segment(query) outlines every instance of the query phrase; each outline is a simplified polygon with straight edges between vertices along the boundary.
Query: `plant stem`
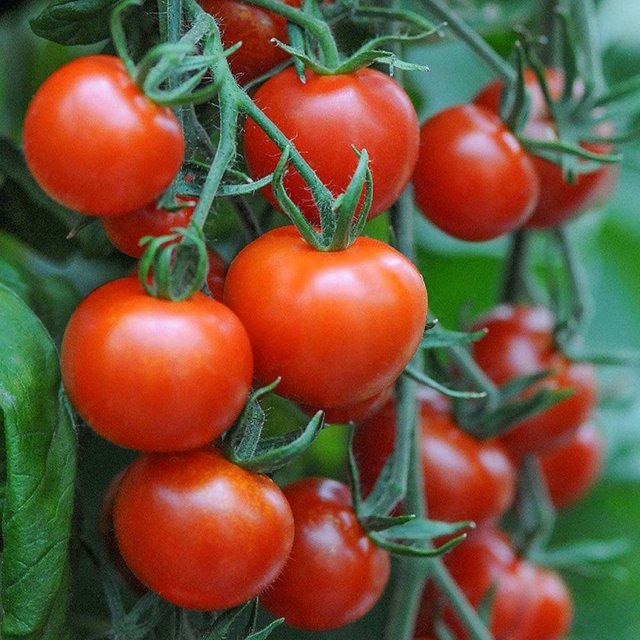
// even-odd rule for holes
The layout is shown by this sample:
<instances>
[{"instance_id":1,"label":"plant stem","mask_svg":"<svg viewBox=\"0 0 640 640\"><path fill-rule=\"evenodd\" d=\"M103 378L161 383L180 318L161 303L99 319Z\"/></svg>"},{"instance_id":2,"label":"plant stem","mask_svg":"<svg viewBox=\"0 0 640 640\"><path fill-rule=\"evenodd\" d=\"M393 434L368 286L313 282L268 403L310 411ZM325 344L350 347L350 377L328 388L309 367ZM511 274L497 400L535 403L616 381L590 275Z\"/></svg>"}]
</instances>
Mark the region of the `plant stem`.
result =
<instances>
[{"instance_id":1,"label":"plant stem","mask_svg":"<svg viewBox=\"0 0 640 640\"><path fill-rule=\"evenodd\" d=\"M599 43L597 16L593 0L573 0L573 8L575 19L575 25L580 49L584 56L585 66L584 78L585 82L585 98L589 96L594 98L601 94L606 86L602 65L600 42Z\"/></svg>"},{"instance_id":2,"label":"plant stem","mask_svg":"<svg viewBox=\"0 0 640 640\"><path fill-rule=\"evenodd\" d=\"M528 255L528 245L529 237L527 231L523 229L519 229L512 234L510 251L507 257L503 279L500 298L502 302L509 303L514 303L520 298L526 289L524 273Z\"/></svg>"},{"instance_id":3,"label":"plant stem","mask_svg":"<svg viewBox=\"0 0 640 640\"><path fill-rule=\"evenodd\" d=\"M422 0L422 3L432 15L446 22L450 30L454 33L492 70L503 79L507 88L517 81L517 73L495 50L452 9L441 0Z\"/></svg>"}]
</instances>

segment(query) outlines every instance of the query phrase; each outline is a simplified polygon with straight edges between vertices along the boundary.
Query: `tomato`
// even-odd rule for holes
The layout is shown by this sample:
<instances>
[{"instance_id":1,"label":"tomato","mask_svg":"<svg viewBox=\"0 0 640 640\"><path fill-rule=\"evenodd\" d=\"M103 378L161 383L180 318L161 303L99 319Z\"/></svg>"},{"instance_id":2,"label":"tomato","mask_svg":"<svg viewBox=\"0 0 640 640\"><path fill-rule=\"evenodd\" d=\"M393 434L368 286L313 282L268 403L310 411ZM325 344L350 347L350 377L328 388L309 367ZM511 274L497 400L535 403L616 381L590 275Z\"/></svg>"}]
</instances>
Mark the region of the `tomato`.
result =
<instances>
[{"instance_id":1,"label":"tomato","mask_svg":"<svg viewBox=\"0 0 640 640\"><path fill-rule=\"evenodd\" d=\"M161 451L185 450L206 444L226 430L238 416L246 401L252 377L251 345L239 319L224 305L200 293L187 300L176 302L147 296L136 278L122 278L101 286L82 301L71 317L63 337L61 359L63 381L72 403L82 418L100 435L121 446L140 450Z\"/></svg>"},{"instance_id":2,"label":"tomato","mask_svg":"<svg viewBox=\"0 0 640 640\"><path fill-rule=\"evenodd\" d=\"M538 204L524 226L528 228L545 228L557 226L590 208L600 206L607 200L617 183L618 169L616 165L604 165L593 171L578 174L576 181L572 183L565 181L561 166L530 153L531 160L540 183L540 193ZM524 78L526 87L531 99L531 109L523 131L524 135L532 139L555 140L557 135L536 76L532 70L526 68ZM474 104L480 105L497 114L503 85L499 80L488 85L479 92L474 99ZM554 102L561 98L564 87L564 74L556 69L551 68L544 70L551 98ZM595 153L608 153L612 150L610 145L589 143L582 143L582 147ZM576 101L584 94L584 85L577 80L572 92ZM611 133L610 125L606 122L596 126L596 132L606 135Z\"/></svg>"},{"instance_id":3,"label":"tomato","mask_svg":"<svg viewBox=\"0 0 640 640\"><path fill-rule=\"evenodd\" d=\"M417 157L419 138L419 127L416 113L409 98L400 85L384 73L367 68L348 74L321 76L306 70L306 83L301 83L293 67L279 73L261 86L254 97L256 103L294 145L334 196L344 192L357 166L358 159L353 149L367 149L373 181L373 199L369 215L373 217L389 207L398 197L410 179ZM250 174L255 178L263 177L275 169L282 153L253 120L247 119L242 143ZM319 216L308 186L293 167L289 167L284 178L285 189L293 201L310 221L317 224ZM263 193L276 206L276 202L269 186Z\"/></svg>"},{"instance_id":4,"label":"tomato","mask_svg":"<svg viewBox=\"0 0 640 640\"><path fill-rule=\"evenodd\" d=\"M516 425L501 436L500 440L516 458L530 452L540 452L559 445L568 438L587 420L594 410L596 402L596 380L594 367L590 364L570 361L556 349L553 338L554 318L549 310L538 306L502 304L496 307L474 322L472 329L488 328L487 336L473 344L473 354L479 366L497 385L503 385L517 377L547 370L552 372L535 387L555 391L572 390L573 394Z\"/></svg>"},{"instance_id":5,"label":"tomato","mask_svg":"<svg viewBox=\"0 0 640 640\"><path fill-rule=\"evenodd\" d=\"M185 205L175 211L157 207L155 203L151 203L137 210L123 215L107 217L101 219L106 235L114 246L123 253L131 257L140 258L144 252L144 247L139 244L141 239L146 236L161 236L170 234L175 227L187 228L195 208L195 201L181 198Z\"/></svg>"},{"instance_id":6,"label":"tomato","mask_svg":"<svg viewBox=\"0 0 640 640\"><path fill-rule=\"evenodd\" d=\"M544 475L551 500L557 508L564 508L572 504L585 495L597 480L602 467L605 450L605 440L593 421L587 421L563 444L544 453L540 457L541 468Z\"/></svg>"},{"instance_id":7,"label":"tomato","mask_svg":"<svg viewBox=\"0 0 640 640\"><path fill-rule=\"evenodd\" d=\"M332 424L345 424L351 422L358 422L370 416L378 411L390 399L393 394L393 386L389 386L373 396L351 404L334 407L327 409L323 409L325 422ZM310 415L314 414L320 409L303 406L302 409Z\"/></svg>"},{"instance_id":8,"label":"tomato","mask_svg":"<svg viewBox=\"0 0 640 640\"><path fill-rule=\"evenodd\" d=\"M261 601L265 608L276 617L284 617L287 624L304 630L317 631L341 627L358 619L373 607L383 592L390 574L390 561L388 553L375 545L366 535L353 511L350 491L347 486L335 480L320 478L305 478L285 487L284 492L293 512L295 534L290 558L282 572L270 588L263 594Z\"/></svg>"},{"instance_id":9,"label":"tomato","mask_svg":"<svg viewBox=\"0 0 640 640\"><path fill-rule=\"evenodd\" d=\"M449 402L442 396L431 390L422 390L419 399L419 449L426 495L426 505L430 518L451 522L471 520L477 523L499 518L511 503L515 492L515 471L512 463L500 444L492 440L480 441L462 431L454 421ZM354 433L353 450L357 460L364 494L371 489L393 447L395 438L395 404L391 401L378 412L358 425Z\"/></svg>"},{"instance_id":10,"label":"tomato","mask_svg":"<svg viewBox=\"0 0 640 640\"><path fill-rule=\"evenodd\" d=\"M278 486L266 476L251 472L229 462L214 448L206 448L172 454L148 454L140 456L126 471L115 499L114 524L118 545L127 564L140 581L160 596L181 607L202 610L222 609L236 606L257 596L278 576L288 558L294 535L292 514L287 501Z\"/></svg>"},{"instance_id":11,"label":"tomato","mask_svg":"<svg viewBox=\"0 0 640 640\"><path fill-rule=\"evenodd\" d=\"M537 202L539 191L538 180L531 162L513 134L506 128L495 114L475 105L457 105L444 110L427 120L421 127L419 155L412 179L416 204L427 219L449 235L467 241L486 241L504 234L522 225L532 212Z\"/></svg>"},{"instance_id":12,"label":"tomato","mask_svg":"<svg viewBox=\"0 0 640 640\"><path fill-rule=\"evenodd\" d=\"M67 207L83 214L101 216L124 214L146 205L160 195L173 179L181 166L185 144L182 130L172 110L149 101L133 82L120 59L109 55L93 55L75 59L57 70L40 86L28 108L24 124L23 139L26 162L35 179L52 198Z\"/></svg>"},{"instance_id":13,"label":"tomato","mask_svg":"<svg viewBox=\"0 0 640 640\"><path fill-rule=\"evenodd\" d=\"M489 590L493 588L489 619L490 630L495 640L561 640L566 636L572 620L572 603L570 594L560 575L548 569L521 559L515 553L507 537L493 527L485 526L470 533L468 538L444 557L444 562L451 575L473 607L479 607L489 595ZM416 629L423 634L429 630L432 617L437 614L439 596L432 586L425 590ZM443 613L445 622L451 627L455 640L467 640L468 634L449 606L445 604Z\"/></svg>"},{"instance_id":14,"label":"tomato","mask_svg":"<svg viewBox=\"0 0 640 640\"><path fill-rule=\"evenodd\" d=\"M426 288L419 272L407 258L386 244L363 236L344 251L319 252L304 241L294 226L269 231L245 247L230 264L225 283L224 301L238 316L246 328L253 347L256 380L261 384L268 384L281 377L277 390L278 394L308 406L330 408L352 404L372 397L393 383L408 363L418 347L425 327L427 308Z\"/></svg>"},{"instance_id":15,"label":"tomato","mask_svg":"<svg viewBox=\"0 0 640 640\"><path fill-rule=\"evenodd\" d=\"M228 61L232 71L241 82L247 82L265 73L275 66L286 61L289 57L287 53L272 42L274 38L284 43L288 43L287 22L285 18L275 13L253 5L236 0L199 0L202 8L215 17L220 27L224 47L228 48L237 43L242 42L241 48L229 56ZM300 0L285 0L290 6L300 6Z\"/></svg>"}]
</instances>

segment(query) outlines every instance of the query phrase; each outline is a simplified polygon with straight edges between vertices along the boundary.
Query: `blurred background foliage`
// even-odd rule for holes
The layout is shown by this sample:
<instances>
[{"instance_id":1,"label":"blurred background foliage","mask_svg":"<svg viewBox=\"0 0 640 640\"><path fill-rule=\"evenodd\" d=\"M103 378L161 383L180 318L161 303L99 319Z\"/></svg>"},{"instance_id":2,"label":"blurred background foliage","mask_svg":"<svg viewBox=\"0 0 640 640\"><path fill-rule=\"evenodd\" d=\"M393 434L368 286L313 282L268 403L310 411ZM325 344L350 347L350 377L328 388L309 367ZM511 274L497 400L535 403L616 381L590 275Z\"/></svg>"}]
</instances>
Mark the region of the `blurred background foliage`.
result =
<instances>
[{"instance_id":1,"label":"blurred background foliage","mask_svg":"<svg viewBox=\"0 0 640 640\"><path fill-rule=\"evenodd\" d=\"M608 462L602 479L590 495L559 516L551 546L587 539L629 541L629 552L610 563L576 567L564 572L574 594L577 615L570 640L640 639L640 372L637 368L601 367L601 400L598 418L608 440ZM68 240L67 234L79 221L35 194L20 159L9 144L0 144L0 282L7 284L32 306L57 342L74 305L97 284L126 272L132 264L111 250L98 225L93 223ZM585 345L597 351L624 348L640 351L640 149L627 147L619 185L611 200L600 210L590 212L570 224L570 234L579 251L592 299L592 310ZM494 304L507 243L503 240L472 245L448 238L417 216L415 224L418 262L428 286L431 308L446 328L454 328ZM85 47L65 48L32 35L27 20L37 14L42 2L6 3L0 14L0 135L19 144L21 123L30 96L49 73L69 59L92 50ZM429 66L429 73L410 73L406 79L422 120L445 106L466 101L490 78L488 70L462 45L445 37L409 48L405 57ZM598 6L606 76L613 82L636 74L640 69L640 3L623 0L602 0ZM88 430L80 431L80 478L78 490L82 526L88 542L100 551L94 530L100 501L109 479L125 466L134 455L93 436ZM512 24L530 19L543 4L537 0L461 1L454 3L499 51L507 52L513 40ZM98 630L108 613L97 570L79 550L73 614L81 639ZM345 427L333 426L324 431L305 457L287 471L287 475L310 474L344 476ZM282 628L271 635L275 640L289 638L370 639L378 637L385 609L385 600L364 620L339 632L307 634ZM268 421L277 426L301 420L300 414L287 403L273 399ZM383 235L387 232L384 215L369 225L368 233ZM233 224L217 230L221 238L233 232Z\"/></svg>"}]
</instances>

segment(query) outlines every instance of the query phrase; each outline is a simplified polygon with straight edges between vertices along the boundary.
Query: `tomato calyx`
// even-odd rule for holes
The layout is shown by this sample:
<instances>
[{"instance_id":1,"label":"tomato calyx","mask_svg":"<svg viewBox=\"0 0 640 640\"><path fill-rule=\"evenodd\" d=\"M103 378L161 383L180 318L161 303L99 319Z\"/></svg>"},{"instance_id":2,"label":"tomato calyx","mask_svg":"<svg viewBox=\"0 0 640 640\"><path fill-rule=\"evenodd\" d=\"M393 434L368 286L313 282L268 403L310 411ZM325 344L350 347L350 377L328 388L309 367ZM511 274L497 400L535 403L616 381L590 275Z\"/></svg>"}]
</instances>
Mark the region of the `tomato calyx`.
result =
<instances>
[{"instance_id":1,"label":"tomato calyx","mask_svg":"<svg viewBox=\"0 0 640 640\"><path fill-rule=\"evenodd\" d=\"M283 435L268 437L261 437L266 420L266 414L259 402L260 398L274 390L279 383L278 379L272 383L258 389L251 394L241 415L233 426L222 437L222 447L226 456L231 462L257 473L272 473L303 453L312 442L324 426L324 413L318 410L304 427Z\"/></svg>"}]
</instances>

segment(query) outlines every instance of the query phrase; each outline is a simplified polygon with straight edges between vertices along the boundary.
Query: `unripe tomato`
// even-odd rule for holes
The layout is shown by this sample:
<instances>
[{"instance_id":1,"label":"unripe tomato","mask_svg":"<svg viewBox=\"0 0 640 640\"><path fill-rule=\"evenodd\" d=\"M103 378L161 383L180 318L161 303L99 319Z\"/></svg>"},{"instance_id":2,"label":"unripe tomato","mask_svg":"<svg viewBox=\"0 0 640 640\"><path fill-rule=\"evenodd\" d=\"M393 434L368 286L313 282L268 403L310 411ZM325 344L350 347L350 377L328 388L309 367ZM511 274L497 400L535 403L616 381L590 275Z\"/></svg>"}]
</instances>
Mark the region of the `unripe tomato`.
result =
<instances>
[{"instance_id":1,"label":"unripe tomato","mask_svg":"<svg viewBox=\"0 0 640 640\"><path fill-rule=\"evenodd\" d=\"M307 406L329 408L353 404L372 397L391 385L409 362L419 345L425 327L427 308L426 289L420 273L408 259L385 243L361 236L348 249L328 252L317 251L304 241L295 227L282 227L268 232L246 246L232 261L225 280L224 301L238 316L246 328L253 348L256 380L261 384L268 384L281 377L276 393Z\"/></svg>"},{"instance_id":2,"label":"unripe tomato","mask_svg":"<svg viewBox=\"0 0 640 640\"><path fill-rule=\"evenodd\" d=\"M261 594L280 573L289 555L294 533L292 513L286 498L276 484L266 476L251 472L229 462L217 450L208 448L173 454L147 454L140 457L127 469L115 498L114 523L118 545L127 564L137 578L150 589L167 600L184 608L204 610L224 609L239 605Z\"/></svg>"},{"instance_id":3,"label":"unripe tomato","mask_svg":"<svg viewBox=\"0 0 640 640\"><path fill-rule=\"evenodd\" d=\"M390 570L389 554L374 544L366 535L353 511L350 491L347 486L334 480L319 478L304 478L285 487L284 492L293 512L295 532L290 559L274 583L262 596L261 602L269 612L278 617L283 616L287 624L304 630L319 631L341 627L355 621L369 611L379 599L388 581Z\"/></svg>"},{"instance_id":4,"label":"unripe tomato","mask_svg":"<svg viewBox=\"0 0 640 640\"><path fill-rule=\"evenodd\" d=\"M480 441L460 429L454 420L449 402L442 396L431 390L422 390L420 394L418 419L419 447L429 518L451 522L470 520L478 523L499 518L511 503L515 492L515 470L504 448L494 440ZM364 494L371 489L394 445L395 435L395 404L391 401L379 411L358 425L354 433L353 448L357 460Z\"/></svg>"},{"instance_id":5,"label":"unripe tomato","mask_svg":"<svg viewBox=\"0 0 640 640\"><path fill-rule=\"evenodd\" d=\"M570 361L556 349L553 338L554 318L550 311L539 306L513 305L502 304L494 308L473 323L472 329L488 328L487 336L473 344L473 354L479 366L498 386L507 383L519 376L550 370L550 374L536 385L535 389L545 388L553 391L572 390L572 394L544 410L522 421L500 436L500 440L514 457L518 458L527 453L544 451L559 445L568 438L588 419L595 407L597 398L595 370L592 364Z\"/></svg>"},{"instance_id":6,"label":"unripe tomato","mask_svg":"<svg viewBox=\"0 0 640 640\"><path fill-rule=\"evenodd\" d=\"M486 241L500 236L521 226L531 214L538 200L539 188L538 179L529 158L513 134L507 129L496 115L476 105L458 105L444 110L430 118L422 125L420 132L420 150L412 179L416 204L426 218L449 235L466 241Z\"/></svg>"},{"instance_id":7,"label":"unripe tomato","mask_svg":"<svg viewBox=\"0 0 640 640\"><path fill-rule=\"evenodd\" d=\"M358 158L354 150L367 149L373 181L373 197L369 217L379 214L395 201L409 181L417 158L419 138L419 125L413 105L402 87L386 74L367 67L349 74L318 75L306 70L306 83L301 83L294 68L279 73L261 86L254 97L256 103L294 145L335 197L345 191L358 164ZM243 143L250 174L255 178L261 178L274 170L282 153L253 120L248 119L245 125ZM308 186L293 167L289 167L284 177L284 186L291 199L312 223L318 223L319 215ZM262 193L276 206L276 202L270 187Z\"/></svg>"},{"instance_id":8,"label":"unripe tomato","mask_svg":"<svg viewBox=\"0 0 640 640\"><path fill-rule=\"evenodd\" d=\"M182 163L185 143L182 129L172 111L149 100L133 82L120 59L110 55L94 55L77 58L58 69L41 85L29 105L24 122L23 139L26 162L35 179L47 194L68 208L87 215L104 216L125 214L148 204L161 194L174 178Z\"/></svg>"},{"instance_id":9,"label":"unripe tomato","mask_svg":"<svg viewBox=\"0 0 640 640\"><path fill-rule=\"evenodd\" d=\"M148 296L136 278L122 278L101 286L83 300L72 315L62 340L61 361L63 381L72 403L82 418L100 435L121 446L146 451L174 451L190 449L209 443L232 425L246 402L252 378L252 361L251 346L241 322L226 306L199 292L187 300L174 302Z\"/></svg>"}]
</instances>

